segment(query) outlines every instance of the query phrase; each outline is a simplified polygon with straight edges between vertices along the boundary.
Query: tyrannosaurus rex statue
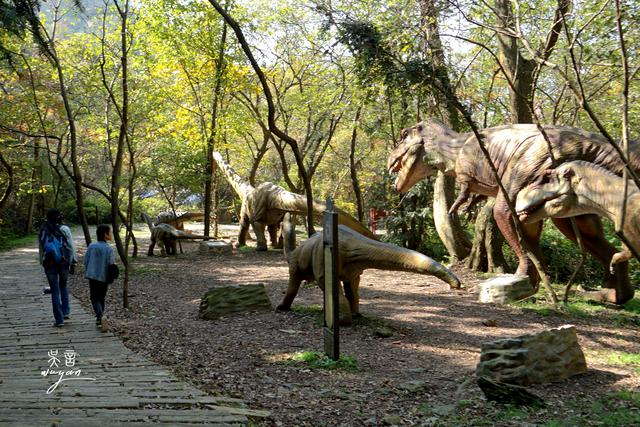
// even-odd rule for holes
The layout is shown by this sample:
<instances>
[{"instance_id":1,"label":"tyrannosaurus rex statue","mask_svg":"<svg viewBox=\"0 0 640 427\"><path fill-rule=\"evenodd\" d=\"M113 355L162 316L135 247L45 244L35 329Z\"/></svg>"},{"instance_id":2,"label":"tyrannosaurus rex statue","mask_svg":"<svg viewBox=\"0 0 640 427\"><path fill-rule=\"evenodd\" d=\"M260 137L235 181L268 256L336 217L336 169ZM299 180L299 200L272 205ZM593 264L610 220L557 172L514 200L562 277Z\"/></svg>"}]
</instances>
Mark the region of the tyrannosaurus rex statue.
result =
<instances>
[{"instance_id":1,"label":"tyrannosaurus rex statue","mask_svg":"<svg viewBox=\"0 0 640 427\"><path fill-rule=\"evenodd\" d=\"M535 284L539 279L531 262L520 245L505 197L499 190L496 180L474 134L455 132L448 127L434 120L426 120L402 131L402 140L389 156L387 166L390 172L399 172L395 184L398 191L405 192L417 182L439 170L446 174L455 175L460 184L461 194L454 206L458 207L471 192L496 198L493 213L497 224L503 235L518 257L519 262L516 274L528 275ZM554 126L542 126L549 142L535 125L522 124L489 128L481 131L485 146L511 201L527 185L535 181L544 171L553 165L549 150L550 144L556 164L573 160L585 160L605 168L618 175L622 174L623 163L614 149L602 136L572 127ZM606 241L598 215L587 214L574 217L587 249L607 267L617 250ZM612 275L606 267L604 287L615 291L603 290L603 297L613 303L620 304L626 301L622 296L629 294L628 263L618 263ZM542 221L523 225L525 243L540 256L539 240L542 227ZM553 222L564 234L575 242L575 236L569 220L565 218L553 218ZM634 140L630 143L631 157L630 162L634 171L640 174L640 147Z\"/></svg>"},{"instance_id":2,"label":"tyrannosaurus rex statue","mask_svg":"<svg viewBox=\"0 0 640 427\"><path fill-rule=\"evenodd\" d=\"M624 200L623 179L603 168L584 161L574 161L561 164L557 168L548 170L535 182L526 187L518 193L516 201L516 210L522 223L536 222L548 217L559 218L588 214L595 214L609 218L621 230L636 254L640 254L640 191L633 181L629 180L627 198ZM633 256L628 247L612 257L610 267L612 271L617 263L629 260ZM632 298L634 294L634 289L623 289L628 294L617 296L617 299L624 300ZM619 223L620 215L623 203L627 203L623 223Z\"/></svg>"},{"instance_id":3,"label":"tyrannosaurus rex statue","mask_svg":"<svg viewBox=\"0 0 640 427\"><path fill-rule=\"evenodd\" d=\"M427 256L412 250L368 238L343 225L338 225L338 276L343 285L343 290L340 294L340 324L351 325L352 315L359 315L359 292L360 276L365 269L375 269L412 272L436 276L454 288L460 288L460 281L450 270ZM277 309L285 311L289 310L303 280L311 281L315 280L322 290L325 282L323 233L316 233L289 254L289 279L288 286L284 299Z\"/></svg>"},{"instance_id":4,"label":"tyrannosaurus rex statue","mask_svg":"<svg viewBox=\"0 0 640 427\"><path fill-rule=\"evenodd\" d=\"M265 228L267 228L270 235L272 246L278 247L277 229L286 213L307 215L307 204L305 196L290 192L277 185L270 182L265 182L256 187L244 182L236 172L223 159L220 153L214 152L213 157L229 182L242 201L240 216L240 230L238 240L240 246L246 245L250 225L256 235L257 245L257 250L262 251L267 250L267 243L265 235ZM338 213L338 222L347 226L368 237L375 238L374 234L358 221L346 212L335 208ZM326 203L314 200L313 208L315 216L321 217L326 209Z\"/></svg>"},{"instance_id":5,"label":"tyrannosaurus rex statue","mask_svg":"<svg viewBox=\"0 0 640 427\"><path fill-rule=\"evenodd\" d=\"M153 251L156 244L160 247L162 255L175 255L176 253L177 240L183 239L188 240L195 240L199 239L208 240L209 237L191 234L177 229L170 225L165 223L154 225L150 217L142 212L142 216L147 223L151 233L150 244L148 251L148 256L152 256L154 255Z\"/></svg>"}]
</instances>

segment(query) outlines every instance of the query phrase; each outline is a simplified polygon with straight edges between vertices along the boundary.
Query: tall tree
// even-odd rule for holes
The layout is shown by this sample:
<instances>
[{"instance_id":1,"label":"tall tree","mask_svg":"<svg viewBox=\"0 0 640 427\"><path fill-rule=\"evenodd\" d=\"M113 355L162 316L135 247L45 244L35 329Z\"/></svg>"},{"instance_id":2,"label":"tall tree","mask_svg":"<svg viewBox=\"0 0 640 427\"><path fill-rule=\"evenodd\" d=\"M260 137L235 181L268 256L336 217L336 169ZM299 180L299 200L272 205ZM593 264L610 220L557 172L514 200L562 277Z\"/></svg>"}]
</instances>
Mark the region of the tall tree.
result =
<instances>
[{"instance_id":1,"label":"tall tree","mask_svg":"<svg viewBox=\"0 0 640 427\"><path fill-rule=\"evenodd\" d=\"M450 216L448 212L455 199L455 177L447 176L438 171L434 187L433 216L435 227L441 240L444 244L453 259L461 260L467 257L471 250L471 244L463 229L457 216ZM422 46L424 51L429 57L433 75L440 75L442 84L451 87L444 52L438 26L438 20L439 14L434 0L419 0L421 19L421 26L423 37ZM461 123L460 114L441 92L436 91L436 99L443 104L446 120L455 131L461 131Z\"/></svg>"}]
</instances>

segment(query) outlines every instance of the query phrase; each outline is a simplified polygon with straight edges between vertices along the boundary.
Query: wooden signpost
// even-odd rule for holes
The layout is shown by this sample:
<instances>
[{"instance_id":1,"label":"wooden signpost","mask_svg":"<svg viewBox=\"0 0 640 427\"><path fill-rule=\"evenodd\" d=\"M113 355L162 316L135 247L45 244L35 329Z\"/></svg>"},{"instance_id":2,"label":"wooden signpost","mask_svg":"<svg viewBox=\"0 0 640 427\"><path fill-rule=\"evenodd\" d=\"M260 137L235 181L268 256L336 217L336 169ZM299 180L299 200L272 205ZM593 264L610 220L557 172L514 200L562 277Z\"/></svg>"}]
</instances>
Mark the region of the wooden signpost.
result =
<instances>
[{"instance_id":1,"label":"wooden signpost","mask_svg":"<svg viewBox=\"0 0 640 427\"><path fill-rule=\"evenodd\" d=\"M339 358L339 306L338 291L339 281L337 268L338 262L338 215L334 210L333 200L328 198L326 203L327 209L324 214L323 223L324 276L324 347L326 355L336 362Z\"/></svg>"}]
</instances>

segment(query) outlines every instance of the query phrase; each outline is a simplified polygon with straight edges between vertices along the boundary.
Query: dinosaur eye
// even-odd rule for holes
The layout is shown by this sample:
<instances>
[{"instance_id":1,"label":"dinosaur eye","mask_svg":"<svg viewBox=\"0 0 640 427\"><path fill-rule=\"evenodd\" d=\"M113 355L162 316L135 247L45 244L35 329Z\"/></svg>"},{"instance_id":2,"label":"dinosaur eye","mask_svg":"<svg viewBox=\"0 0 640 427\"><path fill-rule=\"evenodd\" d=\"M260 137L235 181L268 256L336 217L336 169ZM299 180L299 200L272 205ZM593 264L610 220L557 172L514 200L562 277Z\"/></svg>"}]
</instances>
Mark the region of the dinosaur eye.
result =
<instances>
[{"instance_id":1,"label":"dinosaur eye","mask_svg":"<svg viewBox=\"0 0 640 427\"><path fill-rule=\"evenodd\" d=\"M417 131L421 133L423 130L423 126L424 125L420 124L416 126Z\"/></svg>"},{"instance_id":2,"label":"dinosaur eye","mask_svg":"<svg viewBox=\"0 0 640 427\"><path fill-rule=\"evenodd\" d=\"M401 139L403 140L407 138L408 136L408 131L407 129L403 129L401 133Z\"/></svg>"}]
</instances>

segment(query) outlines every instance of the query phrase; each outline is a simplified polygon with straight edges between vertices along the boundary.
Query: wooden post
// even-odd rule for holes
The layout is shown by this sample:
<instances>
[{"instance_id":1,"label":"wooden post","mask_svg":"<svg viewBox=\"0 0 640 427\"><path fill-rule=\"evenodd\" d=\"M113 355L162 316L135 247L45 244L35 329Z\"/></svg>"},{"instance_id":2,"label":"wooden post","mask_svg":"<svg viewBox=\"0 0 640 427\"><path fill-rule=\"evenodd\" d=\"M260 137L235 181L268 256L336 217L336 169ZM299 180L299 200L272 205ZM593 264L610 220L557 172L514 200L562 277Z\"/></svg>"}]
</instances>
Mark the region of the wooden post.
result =
<instances>
[{"instance_id":1,"label":"wooden post","mask_svg":"<svg viewBox=\"0 0 640 427\"><path fill-rule=\"evenodd\" d=\"M328 198L326 204L328 210L324 213L323 230L324 272L324 347L326 355L335 361L339 360L339 306L338 291L339 281L337 268L338 262L338 215L334 210L333 200Z\"/></svg>"}]
</instances>

